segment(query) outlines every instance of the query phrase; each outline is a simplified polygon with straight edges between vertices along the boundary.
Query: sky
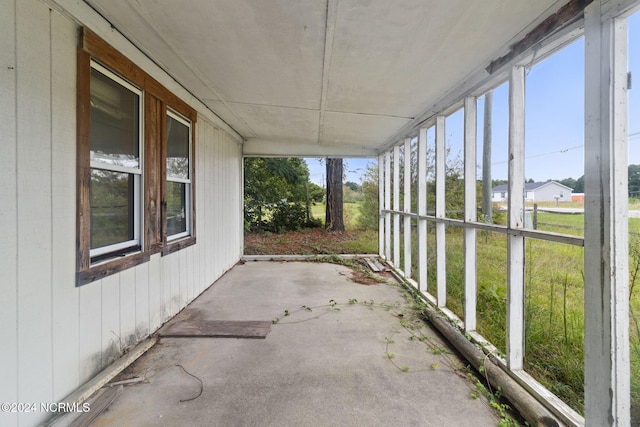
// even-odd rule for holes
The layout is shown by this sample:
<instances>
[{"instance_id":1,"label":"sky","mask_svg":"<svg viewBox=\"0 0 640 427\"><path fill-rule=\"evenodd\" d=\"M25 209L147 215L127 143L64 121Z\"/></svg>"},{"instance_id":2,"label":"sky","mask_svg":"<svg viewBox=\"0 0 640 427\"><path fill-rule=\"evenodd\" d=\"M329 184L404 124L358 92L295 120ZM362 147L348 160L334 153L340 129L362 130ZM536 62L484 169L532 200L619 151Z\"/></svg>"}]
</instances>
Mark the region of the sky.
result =
<instances>
[{"instance_id":1,"label":"sky","mask_svg":"<svg viewBox=\"0 0 640 427\"><path fill-rule=\"evenodd\" d=\"M525 178L540 182L552 179L578 178L584 174L584 40L580 38L556 53L526 69L525 140ZM640 12L629 18L629 70L632 74L632 88L628 91L629 101L628 108L629 164L640 164L640 120L635 119L640 113ZM491 166L493 179L507 179L508 107L508 82L494 88L492 122L492 155ZM463 156L463 114L460 110L447 117L445 124L446 145L450 151L450 157ZM345 159L345 181L360 183L362 174L369 163L377 164L377 159ZM479 97L477 105L477 141L477 179L482 177L482 162L484 97ZM323 186L325 174L324 159L306 159L311 175L311 181ZM428 144L434 145L433 129L428 134Z\"/></svg>"},{"instance_id":2,"label":"sky","mask_svg":"<svg viewBox=\"0 0 640 427\"><path fill-rule=\"evenodd\" d=\"M526 84L525 89L525 178L540 181L551 179L578 178L584 174L583 140L584 132L584 44L582 37L550 57L528 68L525 75ZM493 89L491 179L507 179L508 169L507 159L508 149L508 106L509 84L506 82ZM462 158L463 150L463 110L458 110L445 119L445 144L450 151L449 156ZM477 178L481 180L483 164L482 156L484 140L483 134L485 107L485 97L481 96L477 102Z\"/></svg>"},{"instance_id":3,"label":"sky","mask_svg":"<svg viewBox=\"0 0 640 427\"><path fill-rule=\"evenodd\" d=\"M343 168L345 176L344 182L348 182L350 181L359 184L361 183L361 178L365 171L368 163L375 165L377 165L377 159L373 158L348 158L343 160ZM326 165L324 158L306 158L305 160L309 168L310 174L310 181L322 187L325 187Z\"/></svg>"}]
</instances>

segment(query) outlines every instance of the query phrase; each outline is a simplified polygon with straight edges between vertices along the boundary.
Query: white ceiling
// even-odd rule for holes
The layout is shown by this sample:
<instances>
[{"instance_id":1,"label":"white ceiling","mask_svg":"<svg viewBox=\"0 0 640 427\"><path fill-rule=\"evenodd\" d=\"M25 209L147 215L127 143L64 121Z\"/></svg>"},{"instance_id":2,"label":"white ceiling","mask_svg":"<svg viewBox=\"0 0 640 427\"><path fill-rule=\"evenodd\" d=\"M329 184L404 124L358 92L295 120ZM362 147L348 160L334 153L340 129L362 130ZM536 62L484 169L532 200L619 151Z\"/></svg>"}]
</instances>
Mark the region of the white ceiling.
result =
<instances>
[{"instance_id":1,"label":"white ceiling","mask_svg":"<svg viewBox=\"0 0 640 427\"><path fill-rule=\"evenodd\" d=\"M388 139L400 136L400 129L422 114L473 73L482 72L489 62L506 53L510 45L568 0L159 0L84 0L192 93L245 138L245 154L276 155L365 156L377 153Z\"/></svg>"}]
</instances>

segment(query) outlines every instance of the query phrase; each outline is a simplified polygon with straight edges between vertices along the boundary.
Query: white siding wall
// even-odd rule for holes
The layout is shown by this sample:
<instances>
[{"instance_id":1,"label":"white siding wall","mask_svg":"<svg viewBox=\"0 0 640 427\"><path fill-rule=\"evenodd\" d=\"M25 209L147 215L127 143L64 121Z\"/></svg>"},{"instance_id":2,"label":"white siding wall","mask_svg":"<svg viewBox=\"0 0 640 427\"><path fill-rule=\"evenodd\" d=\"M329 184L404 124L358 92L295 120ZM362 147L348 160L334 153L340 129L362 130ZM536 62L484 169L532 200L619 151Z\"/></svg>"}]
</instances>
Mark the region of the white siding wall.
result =
<instances>
[{"instance_id":1,"label":"white siding wall","mask_svg":"<svg viewBox=\"0 0 640 427\"><path fill-rule=\"evenodd\" d=\"M76 180L75 165L76 69L77 24L37 0L0 0L0 343L0 402L58 402L118 357L125 348L146 337L198 295L239 260L242 249L241 182L242 154L238 139L187 94L170 87L200 112L196 128L196 245L163 257L157 254L146 263L79 288L75 288ZM49 414L0 414L0 425L35 425ZM147 59L129 56L135 62L148 63ZM99 34L101 28L91 28Z\"/></svg>"},{"instance_id":2,"label":"white siding wall","mask_svg":"<svg viewBox=\"0 0 640 427\"><path fill-rule=\"evenodd\" d=\"M18 396L17 375L17 290L17 234L17 151L16 136L17 132L16 113L16 81L15 72L16 60L15 3L2 0L0 17L0 222L0 341L2 345L0 352L0 377L7 386L0 386L0 402L9 402L16 401ZM1 415L7 423L15 423L18 415L12 414Z\"/></svg>"},{"instance_id":3,"label":"white siding wall","mask_svg":"<svg viewBox=\"0 0 640 427\"><path fill-rule=\"evenodd\" d=\"M554 196L559 196L562 191L564 196L564 197L559 199L559 201L571 201L571 191L564 187L558 185L554 183L550 183L549 185L543 186L535 190L535 201L555 201Z\"/></svg>"}]
</instances>

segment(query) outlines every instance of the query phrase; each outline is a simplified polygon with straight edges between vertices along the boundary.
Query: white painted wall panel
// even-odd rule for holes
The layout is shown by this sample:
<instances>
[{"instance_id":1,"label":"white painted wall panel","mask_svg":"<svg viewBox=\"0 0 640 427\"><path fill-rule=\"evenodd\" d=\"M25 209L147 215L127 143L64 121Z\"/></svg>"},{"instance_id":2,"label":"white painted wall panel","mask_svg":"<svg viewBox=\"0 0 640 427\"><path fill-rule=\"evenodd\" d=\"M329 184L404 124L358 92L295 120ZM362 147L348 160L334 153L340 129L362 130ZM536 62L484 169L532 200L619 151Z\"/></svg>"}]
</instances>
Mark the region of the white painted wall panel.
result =
<instances>
[{"instance_id":1,"label":"white painted wall panel","mask_svg":"<svg viewBox=\"0 0 640 427\"><path fill-rule=\"evenodd\" d=\"M16 62L15 1L3 1L0 16L0 134L2 138L0 145L0 200L4 200L0 205L0 272L0 326L0 340L3 344L3 349L0 353L0 377L2 381L0 388L0 402L12 402L18 400L18 377L16 368L18 363L17 306L17 288L18 284L17 267L17 200L16 169L17 147L16 124ZM17 414L0 413L0 423L9 425L17 423Z\"/></svg>"},{"instance_id":2,"label":"white painted wall panel","mask_svg":"<svg viewBox=\"0 0 640 427\"><path fill-rule=\"evenodd\" d=\"M160 327L163 322L163 303L162 286L160 262L160 255L157 254L152 256L148 264L149 288L149 327L151 332Z\"/></svg>"},{"instance_id":3,"label":"white painted wall panel","mask_svg":"<svg viewBox=\"0 0 640 427\"><path fill-rule=\"evenodd\" d=\"M206 144L198 144L196 147L196 176L200 178L196 182L196 222L197 242L196 249L198 262L196 267L198 280L197 284L198 294L204 288L206 257L206 247L203 241L208 227L208 223L204 217L204 207L206 203L204 188L206 187L206 171L205 167L206 149ZM197 141L205 141L208 134L209 127L202 122L196 124L197 137Z\"/></svg>"},{"instance_id":4,"label":"white painted wall panel","mask_svg":"<svg viewBox=\"0 0 640 427\"><path fill-rule=\"evenodd\" d=\"M161 305L161 323L163 323L170 318L171 304L171 266L166 257L162 257L160 263L161 269L160 273L161 291L162 298Z\"/></svg>"},{"instance_id":5,"label":"white painted wall panel","mask_svg":"<svg viewBox=\"0 0 640 427\"><path fill-rule=\"evenodd\" d=\"M102 279L101 294L101 346L102 350L101 367L103 368L113 361L119 355L121 333L120 326L120 275L112 275Z\"/></svg>"},{"instance_id":6,"label":"white painted wall panel","mask_svg":"<svg viewBox=\"0 0 640 427\"><path fill-rule=\"evenodd\" d=\"M136 267L135 272L135 324L136 336L138 340L142 339L150 334L150 304L149 281L149 262Z\"/></svg>"},{"instance_id":7,"label":"white painted wall panel","mask_svg":"<svg viewBox=\"0 0 640 427\"><path fill-rule=\"evenodd\" d=\"M99 372L102 366L102 347L101 343L102 307L101 297L102 289L102 281L97 281L81 287L78 291L79 295L78 325L79 331L79 357L80 363L78 367L79 382L82 384ZM61 398L56 396L57 399Z\"/></svg>"},{"instance_id":8,"label":"white painted wall panel","mask_svg":"<svg viewBox=\"0 0 640 427\"><path fill-rule=\"evenodd\" d=\"M165 257L164 261L170 263L170 310L169 315L172 316L176 314L179 310L180 304L180 276L179 253L174 253L169 256Z\"/></svg>"},{"instance_id":9,"label":"white painted wall panel","mask_svg":"<svg viewBox=\"0 0 640 427\"><path fill-rule=\"evenodd\" d=\"M79 328L78 322L79 294L72 282L75 272L75 233L68 230L75 230L76 218L75 200L76 182L76 172L70 165L75 164L76 156L75 132L76 124L76 110L75 81L69 76L75 76L77 27L69 21L55 12L51 16L52 53L51 62L51 106L52 174L51 178L52 234L51 238L52 250L52 323L53 345L53 396L65 396L74 390L79 382L79 344L78 340Z\"/></svg>"},{"instance_id":10,"label":"white painted wall panel","mask_svg":"<svg viewBox=\"0 0 640 427\"><path fill-rule=\"evenodd\" d=\"M0 397L3 402L52 402L61 400L118 357L127 346L148 336L210 285L239 259L242 247L241 186L242 151L237 139L206 118L210 114L191 98L185 99L200 111L196 136L196 245L164 257L155 253L148 262L79 288L75 287L76 181L76 66L77 24L37 0L3 0L0 26L0 131L3 136L0 146L0 197L7 202L0 205L1 232L0 247L0 336L5 350L0 352ZM36 425L49 415L41 413L32 416L0 415L0 425ZM141 56L132 55L133 62L146 63Z\"/></svg>"},{"instance_id":11,"label":"white painted wall panel","mask_svg":"<svg viewBox=\"0 0 640 427\"><path fill-rule=\"evenodd\" d=\"M17 168L18 260L17 264L18 282L18 362L17 367L18 381L18 401L48 402L53 399L52 337L52 288L51 284L52 260L51 235L51 109L50 100L51 88L50 11L35 0L22 0L16 3L17 105ZM37 422L43 417L39 414L30 413L18 415L19 423L27 425Z\"/></svg>"},{"instance_id":12,"label":"white painted wall panel","mask_svg":"<svg viewBox=\"0 0 640 427\"><path fill-rule=\"evenodd\" d=\"M210 194L223 194L224 188L221 184L221 179L222 175L219 167L214 167L213 172ZM221 268L214 263L214 260L221 260L222 248L220 244L213 247L212 256L209 260L212 268L209 274L215 276L220 269ZM223 214L218 218L218 222L214 222L213 232L208 238L212 238L216 235L219 240L221 238L222 228L220 224L224 222ZM221 161L221 143L216 143L213 148L213 157L209 160L217 163ZM210 200L210 210L205 214L210 218L215 208L213 200ZM220 131L215 128L216 139L220 139ZM209 198L209 193L205 197Z\"/></svg>"},{"instance_id":13,"label":"white painted wall panel","mask_svg":"<svg viewBox=\"0 0 640 427\"><path fill-rule=\"evenodd\" d=\"M188 301L187 296L188 292L187 273L187 261L186 257L187 253L187 250L183 250L178 253L179 277L179 304L178 311L183 307L187 305Z\"/></svg>"},{"instance_id":14,"label":"white painted wall panel","mask_svg":"<svg viewBox=\"0 0 640 427\"><path fill-rule=\"evenodd\" d=\"M136 323L136 270L133 268L121 272L119 276L120 281L119 285L120 297L120 335L118 348L121 352L129 346L137 342Z\"/></svg>"},{"instance_id":15,"label":"white painted wall panel","mask_svg":"<svg viewBox=\"0 0 640 427\"><path fill-rule=\"evenodd\" d=\"M192 246L186 249L186 260L187 264L186 269L187 295L187 303L195 298L195 286L194 273L195 267L194 256L195 250Z\"/></svg>"}]
</instances>

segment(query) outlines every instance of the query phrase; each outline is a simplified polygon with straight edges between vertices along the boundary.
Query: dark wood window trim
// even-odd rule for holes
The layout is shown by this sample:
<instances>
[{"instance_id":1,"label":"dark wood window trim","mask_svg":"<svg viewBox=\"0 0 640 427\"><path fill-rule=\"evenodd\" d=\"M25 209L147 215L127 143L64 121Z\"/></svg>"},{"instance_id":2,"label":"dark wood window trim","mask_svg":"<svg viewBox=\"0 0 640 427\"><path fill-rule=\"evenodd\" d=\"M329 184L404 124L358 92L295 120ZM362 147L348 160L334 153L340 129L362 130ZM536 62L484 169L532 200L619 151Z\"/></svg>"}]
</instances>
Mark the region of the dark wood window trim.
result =
<instances>
[{"instance_id":1,"label":"dark wood window trim","mask_svg":"<svg viewBox=\"0 0 640 427\"><path fill-rule=\"evenodd\" d=\"M151 255L157 253L164 255L183 249L196 243L195 234L195 128L197 120L196 111L103 40L85 28L81 28L79 40L77 71L77 239L77 269L76 286L83 285L148 261ZM90 157L90 78L91 60L96 61L142 89L144 102L143 123L144 134L143 189L142 193L143 231L143 245L139 252L92 265L90 255ZM190 235L179 240L168 242L166 234L166 151L166 118L168 107L190 120L192 133L191 148L191 214Z\"/></svg>"},{"instance_id":2,"label":"dark wood window trim","mask_svg":"<svg viewBox=\"0 0 640 427\"><path fill-rule=\"evenodd\" d=\"M196 213L195 180L195 120L186 113L186 111L171 105L173 110L191 120L191 156L190 161L191 185L191 213L190 236L168 242L167 237L166 222L166 209L162 209L162 238L163 242L162 249L162 256L167 255L193 245L196 243L195 232L196 221L195 218ZM162 143L162 161L161 165L162 171L162 207L166 207L166 157L166 144ZM167 113L165 108L164 112L162 129L166 132L166 127ZM166 142L166 136L161 140Z\"/></svg>"}]
</instances>

